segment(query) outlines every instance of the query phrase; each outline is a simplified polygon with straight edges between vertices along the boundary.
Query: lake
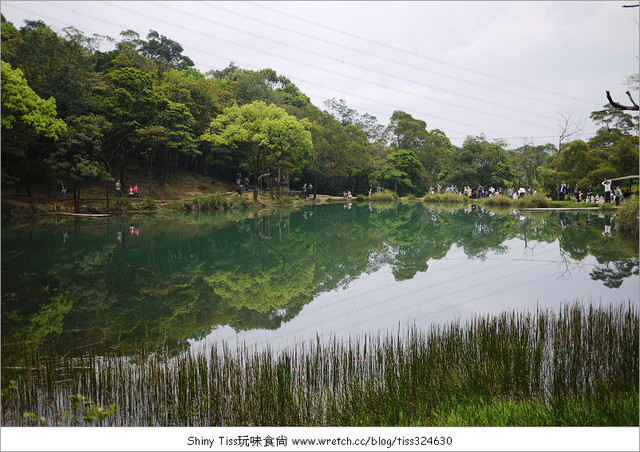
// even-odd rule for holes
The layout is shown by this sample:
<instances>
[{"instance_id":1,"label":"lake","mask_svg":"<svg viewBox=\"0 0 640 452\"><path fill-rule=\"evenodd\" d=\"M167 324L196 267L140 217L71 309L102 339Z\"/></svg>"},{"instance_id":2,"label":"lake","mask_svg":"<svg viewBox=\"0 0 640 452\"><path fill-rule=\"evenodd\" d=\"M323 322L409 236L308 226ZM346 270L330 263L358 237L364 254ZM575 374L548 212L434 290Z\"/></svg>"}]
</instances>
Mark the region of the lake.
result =
<instances>
[{"instance_id":1,"label":"lake","mask_svg":"<svg viewBox=\"0 0 640 452\"><path fill-rule=\"evenodd\" d=\"M70 355L82 355L89 347L97 354L130 355L163 347L176 354L189 349L199 350L221 342L279 349L309 341L343 339L369 333L394 331L414 325L422 327L485 314L554 307L573 302L603 304L639 304L638 240L617 230L614 217L597 213L571 212L536 214L486 210L480 207L429 206L419 203L377 205L363 204L325 205L262 216L205 215L168 218L137 216L104 219L58 218L2 226L2 362L11 361L12 345L26 342L50 345Z\"/></svg>"}]
</instances>

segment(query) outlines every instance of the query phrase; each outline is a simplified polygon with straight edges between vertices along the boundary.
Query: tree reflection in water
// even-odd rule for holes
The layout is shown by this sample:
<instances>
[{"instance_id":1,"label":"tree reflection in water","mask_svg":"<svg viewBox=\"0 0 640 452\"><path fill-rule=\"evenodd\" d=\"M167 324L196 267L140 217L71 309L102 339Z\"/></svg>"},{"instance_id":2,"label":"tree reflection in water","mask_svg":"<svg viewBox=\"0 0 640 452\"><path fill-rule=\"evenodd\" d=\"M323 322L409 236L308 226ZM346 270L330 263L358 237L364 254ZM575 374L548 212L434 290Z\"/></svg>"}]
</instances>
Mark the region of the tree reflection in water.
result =
<instances>
[{"instance_id":1,"label":"tree reflection in water","mask_svg":"<svg viewBox=\"0 0 640 452\"><path fill-rule=\"evenodd\" d=\"M114 219L99 222L73 219L52 224L4 225L2 236L2 336L4 356L6 344L43 340L58 342L72 354L81 354L89 343L97 351L130 354L142 347L151 350L161 346L178 352L188 347L187 339L205 338L218 325L231 325L235 330L276 329L298 315L303 307L320 295L389 267L396 282L411 281L419 272L429 274L429 263L445 259L452 249L461 249L468 261L481 261L505 254L514 246L521 246L532 257L537 243L558 243L559 254L554 260L562 264L565 278L590 255L598 262L589 275L611 289L620 287L624 280L638 274L637 241L617 231L612 217L580 213L566 213L523 216L516 212L495 213L474 205L459 209L412 204L365 205L356 203L346 210L342 205L323 206L253 218L232 218L213 215L167 219L156 218ZM131 223L134 227L134 234L122 234ZM68 231L66 240L61 240L58 230Z\"/></svg>"}]
</instances>

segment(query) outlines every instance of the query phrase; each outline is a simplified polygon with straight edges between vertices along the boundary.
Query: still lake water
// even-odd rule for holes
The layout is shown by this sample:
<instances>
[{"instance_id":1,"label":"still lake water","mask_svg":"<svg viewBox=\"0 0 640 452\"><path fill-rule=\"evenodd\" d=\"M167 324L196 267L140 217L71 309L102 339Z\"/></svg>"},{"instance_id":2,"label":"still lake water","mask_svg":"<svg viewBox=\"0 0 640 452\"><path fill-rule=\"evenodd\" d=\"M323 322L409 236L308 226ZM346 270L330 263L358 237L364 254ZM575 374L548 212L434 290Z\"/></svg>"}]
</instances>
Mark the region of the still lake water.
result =
<instances>
[{"instance_id":1,"label":"still lake water","mask_svg":"<svg viewBox=\"0 0 640 452\"><path fill-rule=\"evenodd\" d=\"M637 239L617 231L614 217L593 213L520 214L506 211L494 212L482 208L429 206L417 203L388 205L327 205L253 218L213 214L168 218L139 216L103 219L62 218L2 226L2 330L3 358L10 356L11 345L27 340L54 344L72 355L81 355L89 348L98 353L132 354L162 346L174 351L199 350L220 342L282 348L313 340L345 339L363 334L393 331L413 325L424 327L483 314L557 307L565 303L638 304L640 298Z\"/></svg>"}]
</instances>

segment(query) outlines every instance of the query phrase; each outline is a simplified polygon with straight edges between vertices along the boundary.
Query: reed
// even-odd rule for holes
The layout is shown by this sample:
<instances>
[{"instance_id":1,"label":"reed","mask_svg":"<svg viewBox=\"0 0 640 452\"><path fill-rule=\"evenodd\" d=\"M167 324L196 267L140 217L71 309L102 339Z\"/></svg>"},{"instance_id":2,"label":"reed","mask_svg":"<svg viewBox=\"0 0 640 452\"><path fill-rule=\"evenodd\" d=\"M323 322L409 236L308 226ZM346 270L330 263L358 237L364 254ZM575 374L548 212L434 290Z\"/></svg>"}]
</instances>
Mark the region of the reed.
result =
<instances>
[{"instance_id":1,"label":"reed","mask_svg":"<svg viewBox=\"0 0 640 452\"><path fill-rule=\"evenodd\" d=\"M223 211L231 211L246 210L253 207L253 202L246 197L237 195L229 196L219 193L206 196L196 196L189 199L170 202L168 206L171 210L181 212L194 213Z\"/></svg>"},{"instance_id":2,"label":"reed","mask_svg":"<svg viewBox=\"0 0 640 452\"><path fill-rule=\"evenodd\" d=\"M155 426L218 426L447 425L638 425L638 311L634 303L620 306L567 305L557 311L540 309L535 312L508 312L495 316L480 316L463 324L456 322L433 326L427 331L412 327L384 335L367 335L343 341L313 341L277 353L268 348L261 350L244 347L213 346L208 353L189 352L176 358L160 354L136 357L99 357L90 353L79 359L29 352L27 348L9 361L3 360L2 381L15 384L3 390L2 417L4 425L24 425L27 412L53 426L66 423L61 413L73 412L73 396L81 395L92 403L92 411L103 413L102 407L115 407L106 418L92 418L90 423L79 419L82 425Z\"/></svg>"},{"instance_id":3,"label":"reed","mask_svg":"<svg viewBox=\"0 0 640 452\"><path fill-rule=\"evenodd\" d=\"M466 204L471 201L468 197L459 194L451 193L436 193L432 194L427 194L421 198L423 202L428 203L433 203Z\"/></svg>"},{"instance_id":4,"label":"reed","mask_svg":"<svg viewBox=\"0 0 640 452\"><path fill-rule=\"evenodd\" d=\"M373 193L370 198L371 201L378 202L390 202L397 201L399 198L396 192L387 190L384 190L378 193Z\"/></svg>"}]
</instances>

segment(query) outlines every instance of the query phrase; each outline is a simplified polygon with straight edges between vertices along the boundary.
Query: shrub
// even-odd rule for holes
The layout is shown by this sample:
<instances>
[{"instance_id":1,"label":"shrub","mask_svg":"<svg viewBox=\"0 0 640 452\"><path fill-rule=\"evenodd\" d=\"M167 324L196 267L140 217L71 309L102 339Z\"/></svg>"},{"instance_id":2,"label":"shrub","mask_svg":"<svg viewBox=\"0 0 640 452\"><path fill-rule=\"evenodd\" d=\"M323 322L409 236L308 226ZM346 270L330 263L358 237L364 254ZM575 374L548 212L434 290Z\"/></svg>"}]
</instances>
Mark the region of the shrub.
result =
<instances>
[{"instance_id":1,"label":"shrub","mask_svg":"<svg viewBox=\"0 0 640 452\"><path fill-rule=\"evenodd\" d=\"M455 204L465 203L468 201L468 197L453 193L441 193L439 194L430 194L423 197L422 200L429 203L457 203Z\"/></svg>"},{"instance_id":2,"label":"shrub","mask_svg":"<svg viewBox=\"0 0 640 452\"><path fill-rule=\"evenodd\" d=\"M220 193L206 196L196 196L190 199L172 202L168 205L172 210L188 212L189 213L223 211L232 211L249 209L254 204L250 200L243 196L239 196L235 195L228 197Z\"/></svg>"},{"instance_id":3,"label":"shrub","mask_svg":"<svg viewBox=\"0 0 640 452\"><path fill-rule=\"evenodd\" d=\"M536 194L532 195L526 195L519 199L515 202L518 208L544 208L550 206L549 202L543 194Z\"/></svg>"},{"instance_id":4,"label":"shrub","mask_svg":"<svg viewBox=\"0 0 640 452\"><path fill-rule=\"evenodd\" d=\"M146 197L141 207L144 210L156 210L157 208L156 202L155 199L149 196L150 197Z\"/></svg>"},{"instance_id":5,"label":"shrub","mask_svg":"<svg viewBox=\"0 0 640 452\"><path fill-rule=\"evenodd\" d=\"M372 194L371 199L373 201L394 201L398 200L398 196L395 192L386 190L379 193L376 193Z\"/></svg>"},{"instance_id":6,"label":"shrub","mask_svg":"<svg viewBox=\"0 0 640 452\"><path fill-rule=\"evenodd\" d=\"M633 196L633 197L626 199L621 205L616 217L616 220L621 229L631 232L635 232L637 234L638 230L637 221L636 219L639 211L639 196Z\"/></svg>"},{"instance_id":7,"label":"shrub","mask_svg":"<svg viewBox=\"0 0 640 452\"><path fill-rule=\"evenodd\" d=\"M505 195L493 195L483 200L482 203L484 206L493 207L507 207L511 206L515 204L515 200Z\"/></svg>"},{"instance_id":8,"label":"shrub","mask_svg":"<svg viewBox=\"0 0 640 452\"><path fill-rule=\"evenodd\" d=\"M365 202L367 199L367 197L363 194L358 194L355 199L358 202Z\"/></svg>"}]
</instances>

